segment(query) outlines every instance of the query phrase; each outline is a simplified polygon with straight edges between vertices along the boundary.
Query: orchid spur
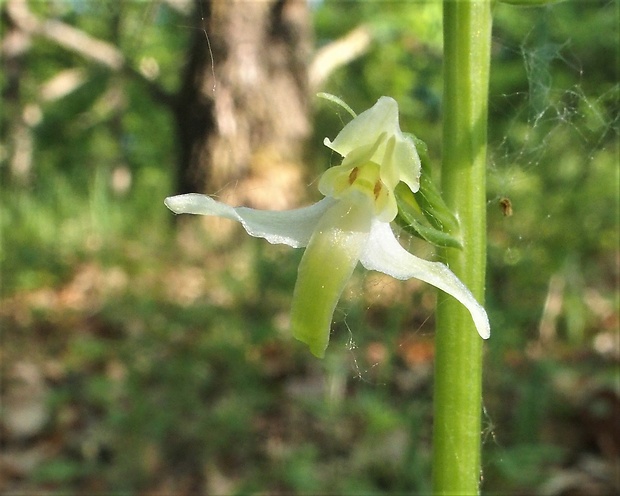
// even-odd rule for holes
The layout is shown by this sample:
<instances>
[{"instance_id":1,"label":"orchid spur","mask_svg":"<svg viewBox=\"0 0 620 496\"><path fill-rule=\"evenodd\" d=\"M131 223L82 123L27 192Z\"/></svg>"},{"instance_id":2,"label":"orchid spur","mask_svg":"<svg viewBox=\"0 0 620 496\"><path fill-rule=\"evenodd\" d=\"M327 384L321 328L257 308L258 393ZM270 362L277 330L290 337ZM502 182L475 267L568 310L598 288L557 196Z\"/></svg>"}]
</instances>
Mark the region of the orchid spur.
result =
<instances>
[{"instance_id":1,"label":"orchid spur","mask_svg":"<svg viewBox=\"0 0 620 496\"><path fill-rule=\"evenodd\" d=\"M314 356L323 357L328 344L334 310L345 286L359 261L366 269L379 271L401 280L416 278L437 287L454 297L469 310L480 336L489 338L490 328L486 312L467 288L444 264L420 259L404 249L394 236L390 224L399 213L394 191L401 181L413 192L419 191L421 163L413 138L401 132L398 119L398 107L396 101L388 97L381 97L373 107L360 114L347 124L333 141L326 138L324 144L342 156L342 164L328 169L319 180L319 190L325 197L313 205L288 211L265 211L242 207L232 207L200 194L187 194L165 198L165 205L174 212L224 217L240 222L249 235L266 239L273 244L285 244L295 248L307 247L298 269L298 276L294 290L291 314L291 329L294 337L307 344Z\"/></svg>"}]
</instances>

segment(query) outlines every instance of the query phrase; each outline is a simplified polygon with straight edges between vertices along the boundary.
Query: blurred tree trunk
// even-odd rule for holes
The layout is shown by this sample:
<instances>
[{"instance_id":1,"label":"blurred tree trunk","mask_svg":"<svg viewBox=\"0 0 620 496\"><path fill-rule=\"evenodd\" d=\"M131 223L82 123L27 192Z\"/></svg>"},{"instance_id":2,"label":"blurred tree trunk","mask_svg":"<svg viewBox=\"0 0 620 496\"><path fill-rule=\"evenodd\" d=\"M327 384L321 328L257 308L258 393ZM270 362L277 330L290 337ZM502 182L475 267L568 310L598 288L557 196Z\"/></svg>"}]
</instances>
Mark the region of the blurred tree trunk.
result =
<instances>
[{"instance_id":1,"label":"blurred tree trunk","mask_svg":"<svg viewBox=\"0 0 620 496\"><path fill-rule=\"evenodd\" d=\"M297 202L303 182L301 160L303 141L310 133L307 71L312 43L309 13L305 0L195 0L195 18L204 22L195 30L176 108L176 118L182 148L178 180L179 192L199 191L216 194L227 201L277 209L286 208Z\"/></svg>"},{"instance_id":2,"label":"blurred tree trunk","mask_svg":"<svg viewBox=\"0 0 620 496\"><path fill-rule=\"evenodd\" d=\"M1 94L3 109L7 114L15 117L7 122L6 129L2 129L2 140L8 146L9 166L9 178L19 184L26 184L30 181L32 170L33 141L32 130L27 118L28 113L22 110L22 87L27 53L31 44L31 36L26 32L20 29L8 15L6 21L8 25L5 30L0 48L0 58L2 70L4 77L4 83Z\"/></svg>"}]
</instances>

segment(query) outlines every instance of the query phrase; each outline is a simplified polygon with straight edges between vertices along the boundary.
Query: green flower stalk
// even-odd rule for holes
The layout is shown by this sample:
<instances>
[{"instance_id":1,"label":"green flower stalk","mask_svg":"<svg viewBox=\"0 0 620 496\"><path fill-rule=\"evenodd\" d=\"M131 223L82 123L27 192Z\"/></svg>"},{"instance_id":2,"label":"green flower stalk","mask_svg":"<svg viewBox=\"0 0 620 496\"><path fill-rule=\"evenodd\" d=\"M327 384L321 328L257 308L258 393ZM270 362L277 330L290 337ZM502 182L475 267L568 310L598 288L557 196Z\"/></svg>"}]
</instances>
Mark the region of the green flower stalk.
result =
<instances>
[{"instance_id":1,"label":"green flower stalk","mask_svg":"<svg viewBox=\"0 0 620 496\"><path fill-rule=\"evenodd\" d=\"M402 280L416 278L433 285L455 298L466 308L480 336L488 339L490 330L486 312L463 283L442 263L420 259L402 248L389 226L399 213L395 190L398 185L403 185L411 192L416 193L420 187L421 163L414 138L401 132L398 120L398 105L391 97L381 97L373 107L357 116L347 124L333 141L326 138L324 144L343 157L342 164L328 169L319 180L319 190L325 197L311 206L288 211L264 211L241 207L234 208L201 194L188 194L166 198L165 203L173 212L220 216L240 222L248 234L271 242L306 248L300 264L292 301L291 328L293 336L306 344L315 356L323 357L328 344L334 310L346 284L359 261L367 270L376 270Z\"/></svg>"},{"instance_id":2,"label":"green flower stalk","mask_svg":"<svg viewBox=\"0 0 620 496\"><path fill-rule=\"evenodd\" d=\"M459 250L449 248L443 249L443 259L482 303L484 296L486 245L486 182L487 110L491 36L491 0L446 0L443 5L444 13L444 106L442 189L443 198L459 220L459 228L463 248ZM441 297L437 312L434 400L433 477L434 495L478 495L481 476L480 449L482 390L482 342L471 335L470 319L451 300Z\"/></svg>"}]
</instances>

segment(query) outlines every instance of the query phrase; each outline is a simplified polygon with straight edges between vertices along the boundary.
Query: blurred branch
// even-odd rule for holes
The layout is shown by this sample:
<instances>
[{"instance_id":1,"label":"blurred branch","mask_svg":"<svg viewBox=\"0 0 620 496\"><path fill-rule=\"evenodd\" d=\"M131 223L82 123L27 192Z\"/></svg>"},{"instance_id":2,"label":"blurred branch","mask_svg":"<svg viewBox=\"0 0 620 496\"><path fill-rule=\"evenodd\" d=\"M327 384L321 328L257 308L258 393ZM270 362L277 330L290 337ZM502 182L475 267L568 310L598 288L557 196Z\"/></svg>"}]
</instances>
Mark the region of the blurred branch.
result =
<instances>
[{"instance_id":1,"label":"blurred branch","mask_svg":"<svg viewBox=\"0 0 620 496\"><path fill-rule=\"evenodd\" d=\"M314 90L321 87L324 83L335 70L367 52L372 41L372 35L368 26L362 25L352 30L342 37L318 50L310 64L309 73L310 86Z\"/></svg>"},{"instance_id":2,"label":"blurred branch","mask_svg":"<svg viewBox=\"0 0 620 496\"><path fill-rule=\"evenodd\" d=\"M561 313L564 300L564 293L566 281L562 274L556 273L550 278L542 315L539 324L539 335L540 343L543 347L551 345L557 337L557 321Z\"/></svg>"},{"instance_id":3,"label":"blurred branch","mask_svg":"<svg viewBox=\"0 0 620 496\"><path fill-rule=\"evenodd\" d=\"M19 106L22 83L22 76L25 64L24 58L31 44L31 38L29 34L22 31L13 24L9 23L7 29L3 34L0 47L0 54L5 85L2 90L3 110L9 115L13 115L14 119L8 119L4 133L6 140L6 150L0 145L0 155L6 156L11 177L23 184L28 182L32 166L33 138L31 128L26 120L27 112Z\"/></svg>"},{"instance_id":4,"label":"blurred branch","mask_svg":"<svg viewBox=\"0 0 620 496\"><path fill-rule=\"evenodd\" d=\"M7 12L13 22L21 29L29 34L42 36L69 50L77 53L85 58L117 71L121 69L125 63L124 56L116 47L92 37L83 31L56 20L49 20L41 21L28 10L27 3L22 0L9 0L6 5Z\"/></svg>"},{"instance_id":5,"label":"blurred branch","mask_svg":"<svg viewBox=\"0 0 620 496\"><path fill-rule=\"evenodd\" d=\"M33 160L34 142L31 127L24 123L22 118L16 120L11 127L11 131L7 141L13 149L9 159L9 170L12 177L22 184L27 184L30 178Z\"/></svg>"},{"instance_id":6,"label":"blurred branch","mask_svg":"<svg viewBox=\"0 0 620 496\"><path fill-rule=\"evenodd\" d=\"M117 47L107 42L96 39L83 31L57 20L39 20L28 8L27 3L23 0L8 0L6 4L6 12L13 23L20 29L30 35L43 37L66 49L78 54L87 60L94 62L116 72L123 72L145 84L159 103L173 104L173 96L128 63L125 57Z\"/></svg>"},{"instance_id":7,"label":"blurred branch","mask_svg":"<svg viewBox=\"0 0 620 496\"><path fill-rule=\"evenodd\" d=\"M183 15L188 15L192 12L193 4L192 0L162 0L167 6Z\"/></svg>"},{"instance_id":8,"label":"blurred branch","mask_svg":"<svg viewBox=\"0 0 620 496\"><path fill-rule=\"evenodd\" d=\"M57 73L51 78L42 84L39 89L41 99L44 101L54 101L62 98L80 87L86 80L86 71L80 68L72 68L63 70Z\"/></svg>"}]
</instances>

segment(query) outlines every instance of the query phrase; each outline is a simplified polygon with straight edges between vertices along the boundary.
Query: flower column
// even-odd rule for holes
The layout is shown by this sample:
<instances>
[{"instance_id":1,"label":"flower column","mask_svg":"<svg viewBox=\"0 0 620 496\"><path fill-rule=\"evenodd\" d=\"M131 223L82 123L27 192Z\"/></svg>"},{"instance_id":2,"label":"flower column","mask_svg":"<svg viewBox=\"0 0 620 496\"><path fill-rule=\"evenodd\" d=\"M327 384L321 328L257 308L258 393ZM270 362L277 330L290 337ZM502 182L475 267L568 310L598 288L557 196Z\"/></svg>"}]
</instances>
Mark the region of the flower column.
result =
<instances>
[{"instance_id":1,"label":"flower column","mask_svg":"<svg viewBox=\"0 0 620 496\"><path fill-rule=\"evenodd\" d=\"M487 0L456 1L446 0L444 4L444 114L442 184L444 199L459 219L464 250L445 249L443 254L445 262L470 289L479 302L483 302L486 252L486 210L485 187L488 81L490 57L491 21L491 2ZM473 331L470 316L451 299L440 294L437 311L437 328L435 370L435 396L433 474L434 493L466 495L479 493L480 467L482 340Z\"/></svg>"}]
</instances>

